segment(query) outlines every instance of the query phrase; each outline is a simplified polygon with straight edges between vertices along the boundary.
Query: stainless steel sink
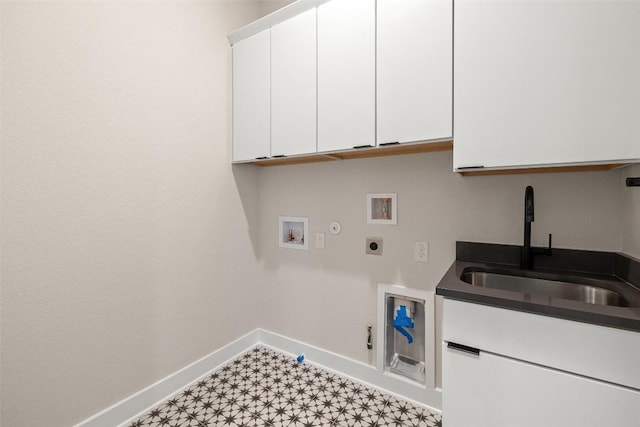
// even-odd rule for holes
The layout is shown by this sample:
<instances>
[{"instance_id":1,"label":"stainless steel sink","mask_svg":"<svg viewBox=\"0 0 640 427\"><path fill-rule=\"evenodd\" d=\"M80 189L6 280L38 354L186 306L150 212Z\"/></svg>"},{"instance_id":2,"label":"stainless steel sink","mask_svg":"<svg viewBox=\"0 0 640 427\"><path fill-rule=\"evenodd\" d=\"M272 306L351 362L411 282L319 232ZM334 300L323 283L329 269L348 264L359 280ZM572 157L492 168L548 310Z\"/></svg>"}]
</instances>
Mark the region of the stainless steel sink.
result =
<instances>
[{"instance_id":1,"label":"stainless steel sink","mask_svg":"<svg viewBox=\"0 0 640 427\"><path fill-rule=\"evenodd\" d=\"M583 278L570 278L557 275L547 274L554 277L533 277L523 276L524 272L499 272L468 268L462 272L461 280L471 285L488 288L519 292L532 295L577 301L592 304L622 307L640 307L640 297L629 295L624 295L618 291L593 284L594 280Z\"/></svg>"}]
</instances>

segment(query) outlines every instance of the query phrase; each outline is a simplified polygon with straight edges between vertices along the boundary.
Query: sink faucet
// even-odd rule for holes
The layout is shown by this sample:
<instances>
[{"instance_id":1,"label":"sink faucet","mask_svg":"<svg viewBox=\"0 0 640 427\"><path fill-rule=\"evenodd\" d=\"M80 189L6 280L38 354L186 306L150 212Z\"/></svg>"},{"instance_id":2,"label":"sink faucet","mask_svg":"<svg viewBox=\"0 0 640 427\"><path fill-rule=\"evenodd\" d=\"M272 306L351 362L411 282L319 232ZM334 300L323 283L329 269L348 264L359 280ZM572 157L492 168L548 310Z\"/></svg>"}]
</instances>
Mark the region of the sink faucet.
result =
<instances>
[{"instance_id":1,"label":"sink faucet","mask_svg":"<svg viewBox=\"0 0 640 427\"><path fill-rule=\"evenodd\" d=\"M533 265L534 255L544 255L548 256L552 254L552 234L549 234L548 248L531 248L531 223L534 222L534 196L533 187L527 186L525 191L524 212L524 234L523 245L521 255L521 268L529 270L533 269Z\"/></svg>"}]
</instances>

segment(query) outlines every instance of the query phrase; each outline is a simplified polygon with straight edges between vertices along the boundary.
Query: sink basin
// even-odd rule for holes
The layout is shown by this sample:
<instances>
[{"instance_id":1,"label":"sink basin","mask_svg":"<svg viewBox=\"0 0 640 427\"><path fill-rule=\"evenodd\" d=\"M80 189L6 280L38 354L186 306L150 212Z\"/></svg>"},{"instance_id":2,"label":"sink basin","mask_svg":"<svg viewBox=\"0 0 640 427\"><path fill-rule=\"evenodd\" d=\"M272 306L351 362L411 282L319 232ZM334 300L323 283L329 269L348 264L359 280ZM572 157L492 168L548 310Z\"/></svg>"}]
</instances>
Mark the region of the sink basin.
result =
<instances>
[{"instance_id":1,"label":"sink basin","mask_svg":"<svg viewBox=\"0 0 640 427\"><path fill-rule=\"evenodd\" d=\"M493 271L482 269L468 268L463 271L460 280L474 286L518 292L532 295L570 300L599 305L622 307L640 307L640 299L636 296L624 295L618 291L599 286L593 283L598 281L592 279L571 277L542 273L536 277L531 277L524 274L536 274L538 273L519 271L515 272Z\"/></svg>"}]
</instances>

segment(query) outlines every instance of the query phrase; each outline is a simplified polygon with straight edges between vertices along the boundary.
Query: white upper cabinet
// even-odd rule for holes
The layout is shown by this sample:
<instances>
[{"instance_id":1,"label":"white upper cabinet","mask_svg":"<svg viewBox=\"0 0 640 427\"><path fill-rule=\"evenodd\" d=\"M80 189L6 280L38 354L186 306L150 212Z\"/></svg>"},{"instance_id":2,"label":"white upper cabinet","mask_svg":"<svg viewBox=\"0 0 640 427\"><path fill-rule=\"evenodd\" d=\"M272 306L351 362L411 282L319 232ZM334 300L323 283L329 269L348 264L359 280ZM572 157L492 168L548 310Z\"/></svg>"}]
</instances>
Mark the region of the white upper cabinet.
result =
<instances>
[{"instance_id":1,"label":"white upper cabinet","mask_svg":"<svg viewBox=\"0 0 640 427\"><path fill-rule=\"evenodd\" d=\"M327 151L352 148L356 146L375 146L375 0L334 0L317 7L318 25L318 74L317 78L318 90L318 151Z\"/></svg>"},{"instance_id":2,"label":"white upper cabinet","mask_svg":"<svg viewBox=\"0 0 640 427\"><path fill-rule=\"evenodd\" d=\"M271 156L311 153L316 152L316 9L314 8L276 25L271 28Z\"/></svg>"},{"instance_id":3,"label":"white upper cabinet","mask_svg":"<svg viewBox=\"0 0 640 427\"><path fill-rule=\"evenodd\" d=\"M377 7L377 143L408 142L447 138L452 136L452 65L453 9L452 0L378 0Z\"/></svg>"},{"instance_id":4,"label":"white upper cabinet","mask_svg":"<svg viewBox=\"0 0 640 427\"><path fill-rule=\"evenodd\" d=\"M239 161L250 160L261 157L270 156L270 31L266 30L249 37L234 44L233 51L233 161Z\"/></svg>"},{"instance_id":5,"label":"white upper cabinet","mask_svg":"<svg viewBox=\"0 0 640 427\"><path fill-rule=\"evenodd\" d=\"M307 0L296 2L241 29L228 37L233 49L233 161L240 162L261 158L322 153L401 142L433 142L452 138L452 0Z\"/></svg>"},{"instance_id":6,"label":"white upper cabinet","mask_svg":"<svg viewBox=\"0 0 640 427\"><path fill-rule=\"evenodd\" d=\"M502 167L590 162L595 163L640 159L640 1L572 1L550 0L497 1L455 0L454 165L456 169L475 166Z\"/></svg>"}]
</instances>

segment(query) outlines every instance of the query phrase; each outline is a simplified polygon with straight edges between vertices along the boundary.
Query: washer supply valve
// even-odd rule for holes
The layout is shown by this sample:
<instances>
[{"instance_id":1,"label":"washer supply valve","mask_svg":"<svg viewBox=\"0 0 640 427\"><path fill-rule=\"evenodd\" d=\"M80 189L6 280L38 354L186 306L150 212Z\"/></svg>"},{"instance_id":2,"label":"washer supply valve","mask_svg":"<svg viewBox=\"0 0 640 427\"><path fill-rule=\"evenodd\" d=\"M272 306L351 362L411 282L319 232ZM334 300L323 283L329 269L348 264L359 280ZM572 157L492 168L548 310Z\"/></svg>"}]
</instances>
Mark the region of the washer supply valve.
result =
<instances>
[{"instance_id":1,"label":"washer supply valve","mask_svg":"<svg viewBox=\"0 0 640 427\"><path fill-rule=\"evenodd\" d=\"M406 305L400 305L396 312L396 315L393 321L393 326L396 330L407 338L409 344L413 343L413 338L409 332L404 329L407 328L414 328L414 323L407 313Z\"/></svg>"}]
</instances>

